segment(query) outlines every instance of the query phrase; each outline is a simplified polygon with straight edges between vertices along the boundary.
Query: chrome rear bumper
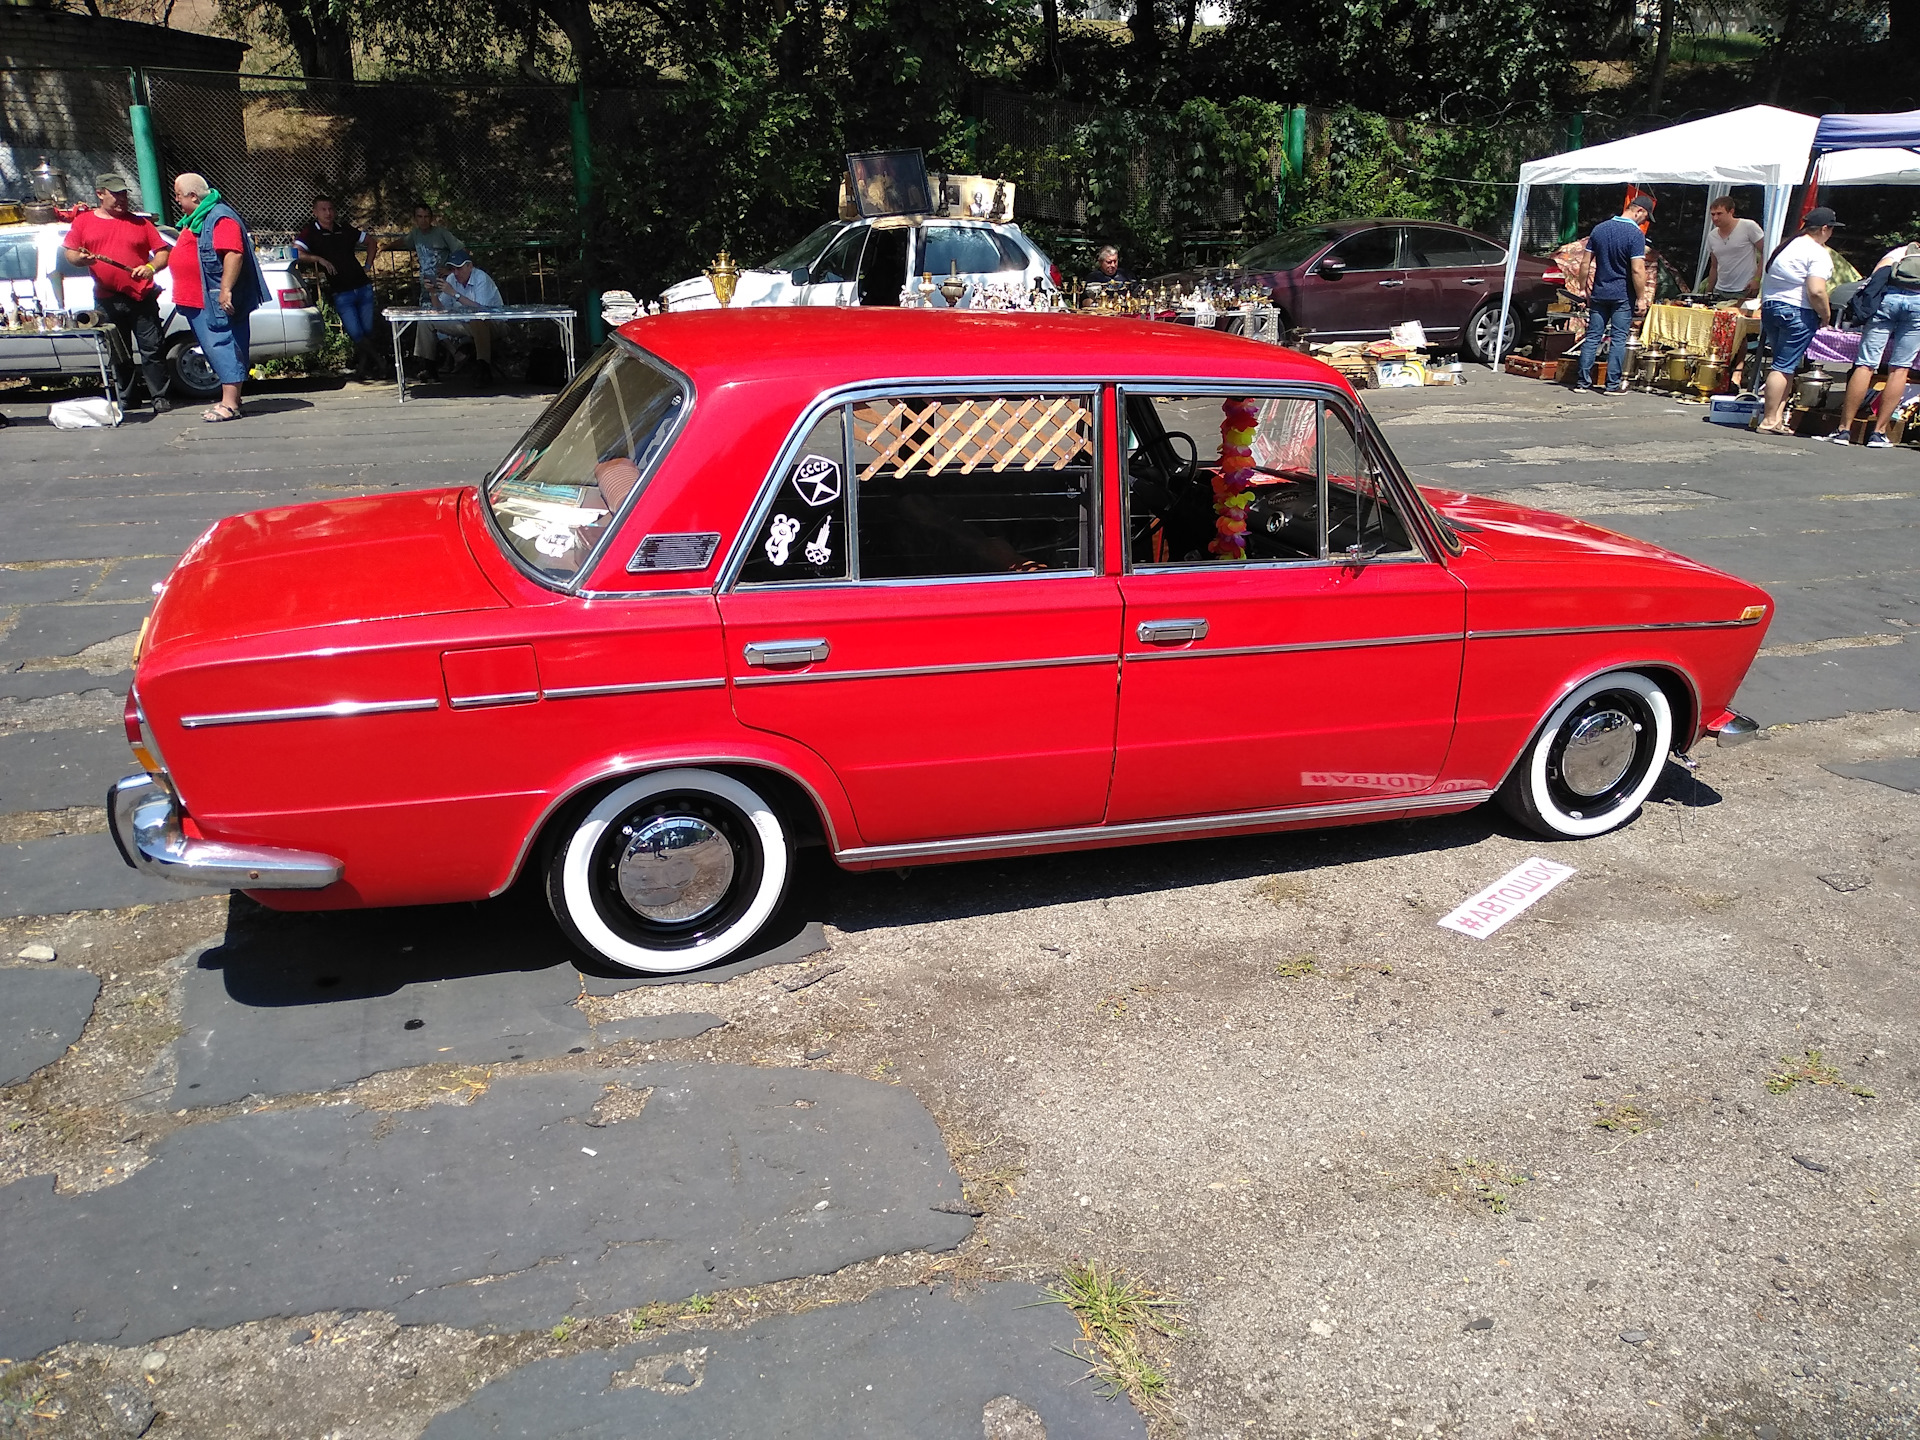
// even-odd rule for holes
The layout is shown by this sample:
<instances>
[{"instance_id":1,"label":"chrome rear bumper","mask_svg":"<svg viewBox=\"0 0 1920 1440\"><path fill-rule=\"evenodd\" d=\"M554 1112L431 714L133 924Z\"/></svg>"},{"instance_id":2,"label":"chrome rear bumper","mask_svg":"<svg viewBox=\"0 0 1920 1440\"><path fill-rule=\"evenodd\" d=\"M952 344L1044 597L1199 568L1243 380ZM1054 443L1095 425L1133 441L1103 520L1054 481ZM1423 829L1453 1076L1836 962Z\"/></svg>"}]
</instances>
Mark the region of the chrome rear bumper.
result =
<instances>
[{"instance_id":1,"label":"chrome rear bumper","mask_svg":"<svg viewBox=\"0 0 1920 1440\"><path fill-rule=\"evenodd\" d=\"M170 787L146 772L122 778L108 793L108 814L114 840L128 866L183 884L242 889L319 889L336 882L342 873L342 862L325 855L286 849L235 845L185 836L179 804Z\"/></svg>"},{"instance_id":2,"label":"chrome rear bumper","mask_svg":"<svg viewBox=\"0 0 1920 1440\"><path fill-rule=\"evenodd\" d=\"M1757 738L1761 727L1756 721L1729 710L1725 718L1710 725L1709 730L1721 746L1735 746Z\"/></svg>"}]
</instances>

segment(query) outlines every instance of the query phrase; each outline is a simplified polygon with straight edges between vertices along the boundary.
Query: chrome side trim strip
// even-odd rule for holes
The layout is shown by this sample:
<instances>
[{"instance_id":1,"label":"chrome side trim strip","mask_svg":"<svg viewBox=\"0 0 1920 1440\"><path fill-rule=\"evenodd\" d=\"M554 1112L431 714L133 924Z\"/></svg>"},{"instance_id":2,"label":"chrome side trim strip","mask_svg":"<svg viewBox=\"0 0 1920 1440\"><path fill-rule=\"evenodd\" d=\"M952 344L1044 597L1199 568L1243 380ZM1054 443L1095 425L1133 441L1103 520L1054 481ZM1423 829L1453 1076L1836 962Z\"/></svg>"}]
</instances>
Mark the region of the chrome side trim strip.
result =
<instances>
[{"instance_id":1,"label":"chrome side trim strip","mask_svg":"<svg viewBox=\"0 0 1920 1440\"><path fill-rule=\"evenodd\" d=\"M436 697L404 700L367 702L344 700L320 705L256 711L224 712L184 716L179 720L182 728L189 729L218 726L325 718L343 718L363 715L437 710L440 702Z\"/></svg>"},{"instance_id":2,"label":"chrome side trim strip","mask_svg":"<svg viewBox=\"0 0 1920 1440\"><path fill-rule=\"evenodd\" d=\"M962 857L989 854L1038 846L1069 845L1112 839L1180 838L1261 825L1444 808L1466 808L1490 800L1495 791L1480 789L1292 807L1261 811L1092 826L915 843L859 847L835 852L837 860L858 862Z\"/></svg>"},{"instance_id":3,"label":"chrome side trim strip","mask_svg":"<svg viewBox=\"0 0 1920 1440\"><path fill-rule=\"evenodd\" d=\"M1071 667L1117 663L1120 657L1113 654L992 662L964 663L926 666L763 675L744 675L735 677L735 686L887 678L897 678Z\"/></svg>"},{"instance_id":4,"label":"chrome side trim strip","mask_svg":"<svg viewBox=\"0 0 1920 1440\"><path fill-rule=\"evenodd\" d=\"M1465 637L1469 640L1626 632L1657 632L1741 628L1759 624L1764 617L1749 619L1683 622L1634 622L1581 626L1544 627L1495 630L1469 630Z\"/></svg>"},{"instance_id":5,"label":"chrome side trim strip","mask_svg":"<svg viewBox=\"0 0 1920 1440\"><path fill-rule=\"evenodd\" d=\"M1130 652L1124 657L1128 663L1145 661L1191 659L1368 648L1460 641L1467 637L1459 632L1300 643L1168 651Z\"/></svg>"},{"instance_id":6,"label":"chrome side trim strip","mask_svg":"<svg viewBox=\"0 0 1920 1440\"><path fill-rule=\"evenodd\" d=\"M450 700L451 708L458 710L510 704L531 702L540 698L540 690L519 691L457 697Z\"/></svg>"},{"instance_id":7,"label":"chrome side trim strip","mask_svg":"<svg viewBox=\"0 0 1920 1440\"><path fill-rule=\"evenodd\" d=\"M551 700L630 694L653 693L725 687L725 677L552 688L544 689L544 698Z\"/></svg>"}]
</instances>

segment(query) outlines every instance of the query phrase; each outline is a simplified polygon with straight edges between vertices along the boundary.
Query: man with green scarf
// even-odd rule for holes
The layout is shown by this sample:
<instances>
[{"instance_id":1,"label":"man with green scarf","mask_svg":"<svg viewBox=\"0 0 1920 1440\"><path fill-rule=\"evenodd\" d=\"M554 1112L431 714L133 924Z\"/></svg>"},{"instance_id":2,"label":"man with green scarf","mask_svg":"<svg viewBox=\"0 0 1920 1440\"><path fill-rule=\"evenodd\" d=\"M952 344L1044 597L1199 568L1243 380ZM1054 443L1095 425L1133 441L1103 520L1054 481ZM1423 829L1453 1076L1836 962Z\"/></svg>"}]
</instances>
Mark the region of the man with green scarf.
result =
<instances>
[{"instance_id":1,"label":"man with green scarf","mask_svg":"<svg viewBox=\"0 0 1920 1440\"><path fill-rule=\"evenodd\" d=\"M248 370L251 314L267 298L267 286L244 222L200 174L187 171L174 181L174 203L184 214L170 261L174 304L188 320L208 362L222 386L221 400L202 413L203 422L217 423L241 418L241 390Z\"/></svg>"}]
</instances>

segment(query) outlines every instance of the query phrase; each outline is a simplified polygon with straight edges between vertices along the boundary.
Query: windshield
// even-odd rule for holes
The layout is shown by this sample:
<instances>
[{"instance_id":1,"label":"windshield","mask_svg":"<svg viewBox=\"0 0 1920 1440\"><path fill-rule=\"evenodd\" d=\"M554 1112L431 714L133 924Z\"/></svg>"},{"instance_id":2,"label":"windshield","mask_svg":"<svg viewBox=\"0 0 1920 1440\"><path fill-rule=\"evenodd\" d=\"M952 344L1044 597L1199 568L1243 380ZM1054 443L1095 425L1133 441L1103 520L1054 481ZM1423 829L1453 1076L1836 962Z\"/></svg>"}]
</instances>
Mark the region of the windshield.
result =
<instances>
[{"instance_id":1,"label":"windshield","mask_svg":"<svg viewBox=\"0 0 1920 1440\"><path fill-rule=\"evenodd\" d=\"M638 491L665 450L687 399L682 381L642 350L616 336L553 401L495 471L484 493L507 546L544 576L563 583L575 579L628 499Z\"/></svg>"},{"instance_id":2,"label":"windshield","mask_svg":"<svg viewBox=\"0 0 1920 1440\"><path fill-rule=\"evenodd\" d=\"M828 222L787 250L750 268L761 272L790 272L797 269L810 267L840 227L838 222Z\"/></svg>"},{"instance_id":3,"label":"windshield","mask_svg":"<svg viewBox=\"0 0 1920 1440\"><path fill-rule=\"evenodd\" d=\"M1240 257L1239 264L1243 270L1280 270L1291 269L1307 260L1321 248L1334 242L1339 237L1332 230L1309 228L1283 232L1251 248Z\"/></svg>"}]
</instances>

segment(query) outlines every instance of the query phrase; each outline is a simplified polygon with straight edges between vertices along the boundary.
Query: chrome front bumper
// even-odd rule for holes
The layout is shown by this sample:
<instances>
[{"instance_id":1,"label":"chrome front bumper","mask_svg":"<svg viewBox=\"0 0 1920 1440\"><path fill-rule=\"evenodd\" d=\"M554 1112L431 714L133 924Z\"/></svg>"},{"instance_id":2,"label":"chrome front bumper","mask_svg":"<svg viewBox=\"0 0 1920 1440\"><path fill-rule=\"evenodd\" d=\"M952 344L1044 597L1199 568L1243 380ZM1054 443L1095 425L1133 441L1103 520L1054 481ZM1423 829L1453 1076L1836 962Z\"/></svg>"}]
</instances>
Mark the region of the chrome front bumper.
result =
<instances>
[{"instance_id":1,"label":"chrome front bumper","mask_svg":"<svg viewBox=\"0 0 1920 1440\"><path fill-rule=\"evenodd\" d=\"M187 837L182 829L179 803L168 785L145 772L121 779L108 793L108 812L114 840L128 866L180 883L230 889L320 889L339 880L343 863L327 855L284 849L236 845Z\"/></svg>"},{"instance_id":2,"label":"chrome front bumper","mask_svg":"<svg viewBox=\"0 0 1920 1440\"><path fill-rule=\"evenodd\" d=\"M1716 722L1709 727L1709 733L1713 734L1719 746L1733 746L1745 743L1758 737L1761 728L1757 722L1730 710L1725 720Z\"/></svg>"}]
</instances>

